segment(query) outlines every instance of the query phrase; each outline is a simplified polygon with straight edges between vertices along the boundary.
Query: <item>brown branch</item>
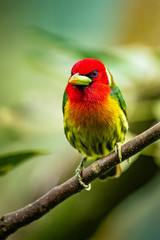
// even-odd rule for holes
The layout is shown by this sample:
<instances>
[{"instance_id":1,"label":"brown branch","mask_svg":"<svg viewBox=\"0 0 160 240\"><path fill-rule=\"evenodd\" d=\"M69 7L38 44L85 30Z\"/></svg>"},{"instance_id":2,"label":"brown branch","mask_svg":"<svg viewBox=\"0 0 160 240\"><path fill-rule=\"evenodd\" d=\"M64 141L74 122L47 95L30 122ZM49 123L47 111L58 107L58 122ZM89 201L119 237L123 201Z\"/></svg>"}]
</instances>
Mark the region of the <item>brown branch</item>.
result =
<instances>
[{"instance_id":1,"label":"brown branch","mask_svg":"<svg viewBox=\"0 0 160 240\"><path fill-rule=\"evenodd\" d=\"M4 216L0 219L0 239L6 239L9 235L17 230L22 227L38 219L56 206L63 201L74 194L82 190L83 188L77 180L76 175L62 184L51 189L50 191L34 202L28 205L23 208L16 211L8 214ZM122 147L122 155L123 161L134 155L139 152L147 146L154 142L160 138L160 122L151 128L126 143ZM108 171L114 166L120 162L115 152L113 152L108 155L96 161L91 165L83 171L83 179L86 184L92 181L103 174Z\"/></svg>"}]
</instances>

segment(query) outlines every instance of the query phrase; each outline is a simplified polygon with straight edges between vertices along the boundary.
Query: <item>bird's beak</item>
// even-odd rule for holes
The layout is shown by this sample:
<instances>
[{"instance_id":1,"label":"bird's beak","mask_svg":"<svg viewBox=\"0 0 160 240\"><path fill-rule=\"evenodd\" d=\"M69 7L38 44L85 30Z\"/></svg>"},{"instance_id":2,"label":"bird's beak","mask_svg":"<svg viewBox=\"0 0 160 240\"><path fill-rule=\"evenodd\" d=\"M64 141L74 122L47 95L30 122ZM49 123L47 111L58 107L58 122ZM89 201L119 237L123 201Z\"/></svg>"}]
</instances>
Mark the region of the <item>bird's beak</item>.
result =
<instances>
[{"instance_id":1,"label":"bird's beak","mask_svg":"<svg viewBox=\"0 0 160 240\"><path fill-rule=\"evenodd\" d=\"M91 79L86 76L82 75L80 75L78 73L74 74L74 75L70 77L69 82L70 83L74 85L82 85L86 86L90 84L92 81Z\"/></svg>"}]
</instances>

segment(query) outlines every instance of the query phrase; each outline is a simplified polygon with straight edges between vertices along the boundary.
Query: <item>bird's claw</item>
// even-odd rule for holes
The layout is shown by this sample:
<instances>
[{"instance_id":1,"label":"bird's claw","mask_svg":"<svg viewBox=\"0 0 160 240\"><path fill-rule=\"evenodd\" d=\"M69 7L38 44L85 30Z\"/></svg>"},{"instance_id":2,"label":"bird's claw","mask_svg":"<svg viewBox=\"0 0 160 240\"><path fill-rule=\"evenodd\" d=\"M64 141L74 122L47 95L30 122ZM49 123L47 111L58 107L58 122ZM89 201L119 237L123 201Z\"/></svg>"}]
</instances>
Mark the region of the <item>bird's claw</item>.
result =
<instances>
[{"instance_id":1,"label":"bird's claw","mask_svg":"<svg viewBox=\"0 0 160 240\"><path fill-rule=\"evenodd\" d=\"M90 182L89 184L85 184L82 179L81 174L80 172L76 170L76 175L79 182L85 189L85 190L90 191L91 187L91 186Z\"/></svg>"},{"instance_id":2,"label":"bird's claw","mask_svg":"<svg viewBox=\"0 0 160 240\"><path fill-rule=\"evenodd\" d=\"M117 142L115 146L115 151L119 159L120 163L122 163L122 156L121 149L122 143L121 142Z\"/></svg>"},{"instance_id":3,"label":"bird's claw","mask_svg":"<svg viewBox=\"0 0 160 240\"><path fill-rule=\"evenodd\" d=\"M76 176L79 182L85 189L85 190L90 191L91 187L91 186L90 182L89 184L85 184L82 179L81 173L82 173L84 162L85 164L86 159L83 159L81 163L79 165L76 170Z\"/></svg>"},{"instance_id":4,"label":"bird's claw","mask_svg":"<svg viewBox=\"0 0 160 240\"><path fill-rule=\"evenodd\" d=\"M115 151L119 159L120 163L122 162L122 157L121 148L122 144L123 143L120 142L116 143L115 150ZM130 159L128 157L127 162L130 163Z\"/></svg>"}]
</instances>

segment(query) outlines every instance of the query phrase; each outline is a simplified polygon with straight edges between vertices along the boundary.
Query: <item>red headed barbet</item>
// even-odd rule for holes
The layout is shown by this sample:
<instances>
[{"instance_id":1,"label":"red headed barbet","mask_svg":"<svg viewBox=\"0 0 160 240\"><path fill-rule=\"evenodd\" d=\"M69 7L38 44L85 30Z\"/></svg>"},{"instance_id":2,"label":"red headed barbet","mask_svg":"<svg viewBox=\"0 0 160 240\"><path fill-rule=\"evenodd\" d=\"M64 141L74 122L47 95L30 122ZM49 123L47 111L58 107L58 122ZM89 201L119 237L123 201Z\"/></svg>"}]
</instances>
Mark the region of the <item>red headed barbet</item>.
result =
<instances>
[{"instance_id":1,"label":"red headed barbet","mask_svg":"<svg viewBox=\"0 0 160 240\"><path fill-rule=\"evenodd\" d=\"M83 169L83 166L86 160L91 159L96 160L108 154L115 149L121 162L121 149L119 144L124 142L126 133L128 128L128 124L126 112L126 104L120 90L114 82L112 75L106 67L98 60L90 58L78 61L72 68L71 75L64 93L63 100L64 128L65 134L70 144L80 152L84 158L83 159L76 170L76 175L80 184L88 190L90 189L91 185L87 185L83 182L81 174Z\"/></svg>"}]
</instances>

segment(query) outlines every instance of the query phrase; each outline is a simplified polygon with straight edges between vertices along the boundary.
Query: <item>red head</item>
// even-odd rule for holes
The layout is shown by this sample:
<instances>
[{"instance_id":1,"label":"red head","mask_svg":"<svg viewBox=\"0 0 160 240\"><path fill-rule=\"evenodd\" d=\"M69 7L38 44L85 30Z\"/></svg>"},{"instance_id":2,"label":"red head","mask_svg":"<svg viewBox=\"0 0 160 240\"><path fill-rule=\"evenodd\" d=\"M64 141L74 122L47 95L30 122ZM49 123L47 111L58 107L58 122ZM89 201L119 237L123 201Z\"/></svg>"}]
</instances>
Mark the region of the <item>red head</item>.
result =
<instances>
[{"instance_id":1,"label":"red head","mask_svg":"<svg viewBox=\"0 0 160 240\"><path fill-rule=\"evenodd\" d=\"M92 101L96 102L101 100L105 98L109 93L111 89L110 90L110 85L112 81L112 77L108 70L106 68L103 63L102 63L98 60L90 58L86 59L81 60L75 64L72 68L71 73L71 77L69 78L69 82L67 86L66 90L68 97L71 101L77 102Z\"/></svg>"}]
</instances>

